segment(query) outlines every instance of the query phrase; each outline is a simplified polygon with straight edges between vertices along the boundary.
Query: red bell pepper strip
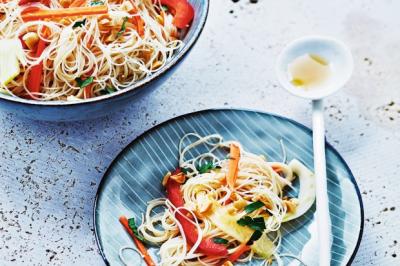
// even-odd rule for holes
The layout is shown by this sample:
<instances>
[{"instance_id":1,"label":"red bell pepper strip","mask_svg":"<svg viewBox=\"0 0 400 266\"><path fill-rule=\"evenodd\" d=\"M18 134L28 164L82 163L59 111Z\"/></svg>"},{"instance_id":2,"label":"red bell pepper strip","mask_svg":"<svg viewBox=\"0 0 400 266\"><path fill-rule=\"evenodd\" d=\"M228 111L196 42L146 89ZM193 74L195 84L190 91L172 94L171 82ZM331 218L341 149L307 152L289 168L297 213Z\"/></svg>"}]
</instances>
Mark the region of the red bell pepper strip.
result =
<instances>
[{"instance_id":1,"label":"red bell pepper strip","mask_svg":"<svg viewBox=\"0 0 400 266\"><path fill-rule=\"evenodd\" d=\"M39 93L40 91L40 87L42 78L43 66L43 62L41 61L40 63L32 67L32 68L29 74L27 87L31 93ZM47 43L42 39L40 38L37 45L37 49L35 55L36 57L40 57L46 47Z\"/></svg>"},{"instance_id":2,"label":"red bell pepper strip","mask_svg":"<svg viewBox=\"0 0 400 266\"><path fill-rule=\"evenodd\" d=\"M227 261L234 262L238 260L241 256L243 254L247 251L251 249L250 246L249 246L244 243L240 245L237 250L228 257Z\"/></svg>"},{"instance_id":3,"label":"red bell pepper strip","mask_svg":"<svg viewBox=\"0 0 400 266\"><path fill-rule=\"evenodd\" d=\"M192 222L188 220L189 218L187 217L188 211L184 210L180 210L180 213L176 212L175 216L181 225L185 234L187 241L190 245L194 245L198 238L198 233L196 227ZM206 239L202 239L197 249L197 250L206 255L213 256L227 256L228 252L227 248L223 245L214 243L212 239L208 238ZM173 179L169 179L166 185L167 197L176 208L183 207L184 205L184 200L181 193L180 188L180 184ZM175 174L180 172L174 171Z\"/></svg>"},{"instance_id":4,"label":"red bell pepper strip","mask_svg":"<svg viewBox=\"0 0 400 266\"><path fill-rule=\"evenodd\" d=\"M168 198L171 202L176 208L183 207L184 205L184 200L181 194L180 188L180 184L174 180L170 179L169 179L166 186L167 194ZM186 215L187 213L187 211L183 209L181 212L182 213Z\"/></svg>"},{"instance_id":5,"label":"red bell pepper strip","mask_svg":"<svg viewBox=\"0 0 400 266\"><path fill-rule=\"evenodd\" d=\"M90 84L85 87L84 88L84 99L88 99L93 97L92 90L93 86L93 82L92 84Z\"/></svg>"},{"instance_id":6,"label":"red bell pepper strip","mask_svg":"<svg viewBox=\"0 0 400 266\"><path fill-rule=\"evenodd\" d=\"M21 15L28 13L40 11L38 10L41 10L40 7L31 5L25 5L23 9L21 11Z\"/></svg>"},{"instance_id":7,"label":"red bell pepper strip","mask_svg":"<svg viewBox=\"0 0 400 266\"><path fill-rule=\"evenodd\" d=\"M43 4L44 5L49 7L50 5L51 0L20 0L19 3L20 6L25 5L30 3L39 2Z\"/></svg>"},{"instance_id":8,"label":"red bell pepper strip","mask_svg":"<svg viewBox=\"0 0 400 266\"><path fill-rule=\"evenodd\" d=\"M28 49L28 47L23 39L23 35L19 35L18 38L20 41L22 45L23 49Z\"/></svg>"},{"instance_id":9,"label":"red bell pepper strip","mask_svg":"<svg viewBox=\"0 0 400 266\"><path fill-rule=\"evenodd\" d=\"M194 17L194 10L190 3L186 0L160 0L161 5L165 5L170 9L171 9L174 14L173 23L175 26L182 29L187 27L193 19Z\"/></svg>"}]
</instances>

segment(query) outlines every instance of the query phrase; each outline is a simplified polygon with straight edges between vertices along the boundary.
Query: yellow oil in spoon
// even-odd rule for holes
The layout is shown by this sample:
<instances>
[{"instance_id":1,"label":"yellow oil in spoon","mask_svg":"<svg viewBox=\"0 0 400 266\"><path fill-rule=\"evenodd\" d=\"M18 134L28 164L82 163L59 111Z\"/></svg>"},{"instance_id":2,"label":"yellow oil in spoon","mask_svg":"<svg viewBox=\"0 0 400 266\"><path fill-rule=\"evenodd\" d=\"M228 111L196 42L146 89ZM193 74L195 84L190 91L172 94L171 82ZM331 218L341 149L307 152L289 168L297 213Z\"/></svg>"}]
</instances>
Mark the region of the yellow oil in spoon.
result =
<instances>
[{"instance_id":1,"label":"yellow oil in spoon","mask_svg":"<svg viewBox=\"0 0 400 266\"><path fill-rule=\"evenodd\" d=\"M290 63L288 67L289 77L293 85L300 88L306 89L321 88L328 81L331 76L332 72L331 66L327 60L320 56L315 54L306 54L296 58Z\"/></svg>"}]
</instances>

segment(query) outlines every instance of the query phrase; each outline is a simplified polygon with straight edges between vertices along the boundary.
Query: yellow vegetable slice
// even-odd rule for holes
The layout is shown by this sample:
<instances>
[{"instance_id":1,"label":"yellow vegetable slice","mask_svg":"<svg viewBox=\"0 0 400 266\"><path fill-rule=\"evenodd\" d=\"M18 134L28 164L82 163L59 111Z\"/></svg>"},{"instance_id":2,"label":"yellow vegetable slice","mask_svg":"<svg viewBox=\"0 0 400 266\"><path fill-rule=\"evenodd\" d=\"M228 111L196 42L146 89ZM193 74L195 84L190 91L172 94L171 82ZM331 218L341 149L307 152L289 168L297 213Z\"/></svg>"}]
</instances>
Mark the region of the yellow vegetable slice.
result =
<instances>
[{"instance_id":1,"label":"yellow vegetable slice","mask_svg":"<svg viewBox=\"0 0 400 266\"><path fill-rule=\"evenodd\" d=\"M268 236L264 233L260 239L254 242L251 248L259 257L266 259L272 256L272 255L275 251L276 248L274 244L268 237Z\"/></svg>"},{"instance_id":2,"label":"yellow vegetable slice","mask_svg":"<svg viewBox=\"0 0 400 266\"><path fill-rule=\"evenodd\" d=\"M219 205L218 203L214 203L212 211L209 216L209 218L215 226L216 226L225 233L229 235L242 243L247 243L254 231L247 227L237 224L237 222L241 217L236 214L231 214L229 211L230 205L224 206ZM253 243L251 249L259 256L263 258L268 258L272 255L275 250L275 246L265 233L261 238Z\"/></svg>"},{"instance_id":3,"label":"yellow vegetable slice","mask_svg":"<svg viewBox=\"0 0 400 266\"><path fill-rule=\"evenodd\" d=\"M298 205L295 212L286 214L283 220L285 222L295 219L301 216L310 209L314 202L316 197L315 192L315 177L313 173L305 166L297 160L293 160L289 163L289 167L293 170L291 171L298 176L300 185L298 197Z\"/></svg>"},{"instance_id":4,"label":"yellow vegetable slice","mask_svg":"<svg viewBox=\"0 0 400 266\"><path fill-rule=\"evenodd\" d=\"M23 54L23 49L21 44L18 39L5 39L0 41L0 85L5 86L17 76L20 74L20 63L25 65Z\"/></svg>"}]
</instances>

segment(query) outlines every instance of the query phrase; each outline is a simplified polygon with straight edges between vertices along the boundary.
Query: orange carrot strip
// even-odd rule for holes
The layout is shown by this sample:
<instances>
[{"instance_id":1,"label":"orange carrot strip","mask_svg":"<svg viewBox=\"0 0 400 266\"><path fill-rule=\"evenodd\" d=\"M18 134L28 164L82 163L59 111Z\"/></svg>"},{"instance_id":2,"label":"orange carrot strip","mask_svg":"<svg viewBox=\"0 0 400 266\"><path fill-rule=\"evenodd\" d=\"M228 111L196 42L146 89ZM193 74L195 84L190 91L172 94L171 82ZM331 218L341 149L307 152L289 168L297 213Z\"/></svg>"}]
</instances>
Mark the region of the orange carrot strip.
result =
<instances>
[{"instance_id":1,"label":"orange carrot strip","mask_svg":"<svg viewBox=\"0 0 400 266\"><path fill-rule=\"evenodd\" d=\"M250 250L250 246L246 245L246 243L242 243L237 250L228 257L227 261L234 262L238 260L241 256L244 253L249 250Z\"/></svg>"},{"instance_id":2,"label":"orange carrot strip","mask_svg":"<svg viewBox=\"0 0 400 266\"><path fill-rule=\"evenodd\" d=\"M240 150L239 146L233 143L231 144L230 145L230 151L229 166L226 180L229 187L233 190L236 182L238 169L238 165L240 157Z\"/></svg>"},{"instance_id":3,"label":"orange carrot strip","mask_svg":"<svg viewBox=\"0 0 400 266\"><path fill-rule=\"evenodd\" d=\"M89 40L87 44L87 46L89 49L93 46L94 42L94 39L92 35L91 37L90 35Z\"/></svg>"},{"instance_id":4,"label":"orange carrot strip","mask_svg":"<svg viewBox=\"0 0 400 266\"><path fill-rule=\"evenodd\" d=\"M225 206L231 203L232 201L229 197L225 202L224 201L222 205Z\"/></svg>"},{"instance_id":5,"label":"orange carrot strip","mask_svg":"<svg viewBox=\"0 0 400 266\"><path fill-rule=\"evenodd\" d=\"M138 240L132 231L129 226L128 220L125 216L121 216L119 219L120 223L123 225L125 229L129 234L133 240L140 253L142 254L143 258L148 266L156 266L156 265L149 254L146 248L140 240Z\"/></svg>"},{"instance_id":6,"label":"orange carrot strip","mask_svg":"<svg viewBox=\"0 0 400 266\"><path fill-rule=\"evenodd\" d=\"M137 26L137 31L140 36L143 37L144 33L144 21L138 16L134 17L136 18Z\"/></svg>"},{"instance_id":7,"label":"orange carrot strip","mask_svg":"<svg viewBox=\"0 0 400 266\"><path fill-rule=\"evenodd\" d=\"M85 6L87 2L87 0L74 0L70 5L69 7L71 8L72 7L78 7Z\"/></svg>"},{"instance_id":8,"label":"orange carrot strip","mask_svg":"<svg viewBox=\"0 0 400 266\"><path fill-rule=\"evenodd\" d=\"M82 7L66 8L56 9L40 10L32 12L22 14L22 18L25 22L28 21L47 19L51 19L67 17L72 16L85 16L107 14L108 12L108 7L103 5L100 6Z\"/></svg>"},{"instance_id":9,"label":"orange carrot strip","mask_svg":"<svg viewBox=\"0 0 400 266\"><path fill-rule=\"evenodd\" d=\"M281 172L283 170L278 166L272 166L272 169L277 173Z\"/></svg>"},{"instance_id":10,"label":"orange carrot strip","mask_svg":"<svg viewBox=\"0 0 400 266\"><path fill-rule=\"evenodd\" d=\"M139 35L143 37L144 33L144 22L141 18L140 16L135 16L130 19L130 22L136 26L136 29ZM131 14L137 14L138 12L137 7L136 9L135 2L132 0L130 0L131 4L135 7L130 11L128 12Z\"/></svg>"},{"instance_id":11,"label":"orange carrot strip","mask_svg":"<svg viewBox=\"0 0 400 266\"><path fill-rule=\"evenodd\" d=\"M137 12L137 8L134 0L129 0L133 7L133 9L128 12L131 14L136 14Z\"/></svg>"}]
</instances>

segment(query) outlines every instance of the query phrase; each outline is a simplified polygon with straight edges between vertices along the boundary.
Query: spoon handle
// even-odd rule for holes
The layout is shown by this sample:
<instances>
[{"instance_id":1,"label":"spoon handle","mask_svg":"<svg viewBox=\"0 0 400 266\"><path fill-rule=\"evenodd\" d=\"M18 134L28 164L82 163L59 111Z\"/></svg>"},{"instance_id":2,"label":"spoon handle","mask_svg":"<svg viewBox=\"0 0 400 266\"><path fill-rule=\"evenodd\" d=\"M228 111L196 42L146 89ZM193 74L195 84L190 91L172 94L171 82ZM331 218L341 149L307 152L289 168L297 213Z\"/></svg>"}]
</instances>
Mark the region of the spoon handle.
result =
<instances>
[{"instance_id":1,"label":"spoon handle","mask_svg":"<svg viewBox=\"0 0 400 266\"><path fill-rule=\"evenodd\" d=\"M323 108L323 104L322 100L313 100L312 104L313 106L313 114L312 118L313 122L313 141L314 161L314 165L316 180L316 209L318 232L319 260L319 266L326 266L330 265L331 253L331 223L329 213L329 203L327 191L326 159L325 156L325 136Z\"/></svg>"}]
</instances>

